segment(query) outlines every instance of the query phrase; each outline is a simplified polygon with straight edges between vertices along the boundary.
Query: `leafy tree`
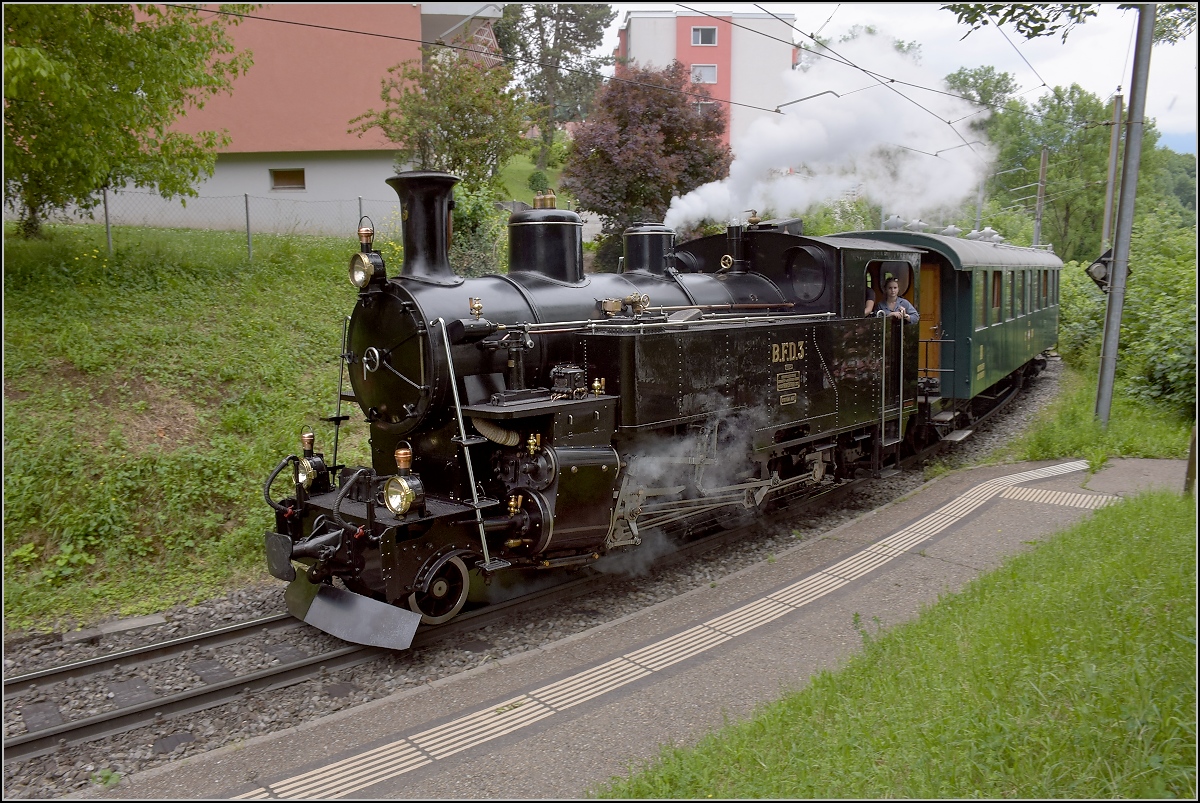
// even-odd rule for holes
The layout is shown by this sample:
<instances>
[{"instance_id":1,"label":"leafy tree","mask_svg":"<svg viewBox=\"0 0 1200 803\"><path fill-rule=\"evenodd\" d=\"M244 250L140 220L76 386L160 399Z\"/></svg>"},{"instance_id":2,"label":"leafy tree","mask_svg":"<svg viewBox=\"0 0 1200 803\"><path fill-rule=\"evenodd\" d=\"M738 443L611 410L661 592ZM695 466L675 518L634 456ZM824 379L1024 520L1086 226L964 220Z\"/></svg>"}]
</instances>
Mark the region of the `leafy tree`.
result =
<instances>
[{"instance_id":1,"label":"leafy tree","mask_svg":"<svg viewBox=\"0 0 1200 803\"><path fill-rule=\"evenodd\" d=\"M1155 175L1155 188L1166 204L1179 215L1185 228L1194 228L1196 224L1197 182L1197 160L1194 154L1178 153L1168 148L1159 148L1160 168Z\"/></svg>"},{"instance_id":2,"label":"leafy tree","mask_svg":"<svg viewBox=\"0 0 1200 803\"><path fill-rule=\"evenodd\" d=\"M994 193L1003 206L1021 204L1032 213L1036 204L1036 183L1039 174L1042 149L1049 148L1049 155L1041 241L1053 243L1056 252L1065 260L1089 260L1098 256L1102 227L1110 137L1108 127L1093 124L1106 118L1107 113L1100 99L1077 85L1065 89L1057 87L1033 104L1012 99L991 123L991 139L998 149L998 162L1011 170L1022 165L1026 170L1011 172L996 177ZM1145 141L1146 153L1151 151L1157 135L1147 126Z\"/></svg>"},{"instance_id":3,"label":"leafy tree","mask_svg":"<svg viewBox=\"0 0 1200 803\"><path fill-rule=\"evenodd\" d=\"M228 143L227 132L208 131L192 135L169 130L190 105L200 108L213 93L231 90L231 81L251 66L250 52L236 53L227 27L239 19L178 6L91 4L6 4L4 11L4 161L6 205L20 210L19 231L26 237L37 237L46 215L73 205L86 211L98 204L97 191L110 186L156 187L163 197L195 196L194 183L213 172L216 150ZM222 6L222 10L249 11L249 6Z\"/></svg>"},{"instance_id":4,"label":"leafy tree","mask_svg":"<svg viewBox=\"0 0 1200 803\"><path fill-rule=\"evenodd\" d=\"M959 23L969 24L972 28L964 37L974 31L991 24L1002 25L1011 22L1019 34L1028 39L1059 34L1064 42L1072 29L1097 14L1098 4L1062 4L956 3L943 5L942 9L955 13ZM1196 4L1157 4L1153 43L1175 43L1189 36L1195 30L1197 9ZM1132 8L1128 4L1121 8Z\"/></svg>"},{"instance_id":5,"label":"leafy tree","mask_svg":"<svg viewBox=\"0 0 1200 803\"><path fill-rule=\"evenodd\" d=\"M1009 99L1013 97L1019 87L1013 76L1006 72L997 72L991 65L975 68L962 68L947 76L945 81L950 90L981 105L981 113L979 119L972 120L971 128L989 135L995 120L994 114L983 117L988 111L999 111Z\"/></svg>"},{"instance_id":6,"label":"leafy tree","mask_svg":"<svg viewBox=\"0 0 1200 803\"><path fill-rule=\"evenodd\" d=\"M498 168L526 146L521 138L530 107L522 91L510 88L512 73L505 65L492 67L457 56L453 51L428 47L423 61L409 61L389 67L381 85L382 110L371 109L350 121L351 131L361 134L378 127L388 140L398 145L397 168L410 164L416 169L449 171L459 176L469 188L496 187Z\"/></svg>"},{"instance_id":7,"label":"leafy tree","mask_svg":"<svg viewBox=\"0 0 1200 803\"><path fill-rule=\"evenodd\" d=\"M725 177L733 156L723 139L728 115L721 105L697 103L709 94L690 82L690 72L677 60L662 71L633 65L619 69L617 81L610 81L598 92L593 111L577 131L562 177L562 187L577 199L579 208L596 214L602 222L602 233L608 237L609 247L598 250L597 265L605 268L615 264L614 249L619 250L619 234L633 221L662 221L672 197Z\"/></svg>"},{"instance_id":8,"label":"leafy tree","mask_svg":"<svg viewBox=\"0 0 1200 803\"><path fill-rule=\"evenodd\" d=\"M506 4L502 19L494 26L498 44L505 55L516 58L515 72L538 107L535 117L539 128L540 140L536 161L539 171L547 168L557 122L583 119L602 80L597 69L611 62L611 58L591 54L601 44L605 30L617 14L608 4L588 3L552 3Z\"/></svg>"},{"instance_id":9,"label":"leafy tree","mask_svg":"<svg viewBox=\"0 0 1200 803\"><path fill-rule=\"evenodd\" d=\"M475 277L507 270L506 227L507 213L497 209L495 193L490 186L474 187L461 185L455 187L452 232L448 259L456 274L464 276Z\"/></svg>"}]
</instances>

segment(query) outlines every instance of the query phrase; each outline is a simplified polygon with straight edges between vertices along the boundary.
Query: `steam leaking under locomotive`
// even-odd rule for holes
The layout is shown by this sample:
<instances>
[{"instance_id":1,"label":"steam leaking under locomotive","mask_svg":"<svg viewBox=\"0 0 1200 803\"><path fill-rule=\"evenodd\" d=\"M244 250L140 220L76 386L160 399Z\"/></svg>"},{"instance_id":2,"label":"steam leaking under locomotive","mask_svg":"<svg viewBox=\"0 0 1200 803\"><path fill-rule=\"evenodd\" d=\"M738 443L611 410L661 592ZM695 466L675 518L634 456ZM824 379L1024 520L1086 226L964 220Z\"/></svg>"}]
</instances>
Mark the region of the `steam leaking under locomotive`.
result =
<instances>
[{"instance_id":1,"label":"steam leaking under locomotive","mask_svg":"<svg viewBox=\"0 0 1200 803\"><path fill-rule=\"evenodd\" d=\"M897 462L903 449L944 436L972 420L974 398L986 388L1029 372L1055 336L1057 308L1029 302L1062 264L1049 253L898 231L805 238L799 220L757 221L681 245L662 224L640 223L626 230L622 273L583 273L581 222L574 212L542 207L513 214L509 223L509 273L468 279L454 275L447 256L454 176L417 171L388 178L404 209L404 262L394 276L364 230L349 273L360 294L346 329L342 356L350 394L370 425L371 466L348 466L317 452L313 434L302 439L302 453L281 460L263 489L277 521L264 540L270 573L290 583L285 595L291 613L343 639L399 649L407 648L418 625L444 623L459 613L481 580L644 557L652 545L751 517L768 507ZM978 266L994 266L1000 276L1021 275L1023 331L1002 342L960 348L939 330L973 331ZM880 289L885 275L899 278L903 293L929 307L939 318L927 338L915 324L862 315L867 282ZM290 495L276 502L271 487L290 466ZM917 295L918 282L936 283L937 293ZM1016 278L1007 287L1015 313Z\"/></svg>"}]
</instances>

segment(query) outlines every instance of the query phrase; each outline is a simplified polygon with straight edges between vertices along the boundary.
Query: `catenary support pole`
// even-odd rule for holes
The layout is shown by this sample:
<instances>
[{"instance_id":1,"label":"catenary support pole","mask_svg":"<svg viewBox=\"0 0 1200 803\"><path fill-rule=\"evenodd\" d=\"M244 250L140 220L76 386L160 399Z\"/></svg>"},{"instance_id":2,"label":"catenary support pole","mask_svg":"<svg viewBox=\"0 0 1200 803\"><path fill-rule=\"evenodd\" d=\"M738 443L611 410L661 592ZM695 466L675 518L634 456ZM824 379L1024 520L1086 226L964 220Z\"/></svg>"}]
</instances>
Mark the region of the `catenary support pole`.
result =
<instances>
[{"instance_id":1,"label":"catenary support pole","mask_svg":"<svg viewBox=\"0 0 1200 803\"><path fill-rule=\"evenodd\" d=\"M1107 426L1111 408L1129 257L1131 234L1134 216L1140 157L1144 130L1145 104L1156 11L1155 4L1137 5L1139 13L1126 135L1126 146L1122 170L1112 269L1100 360L1100 369L1095 414L1103 426Z\"/></svg>"},{"instance_id":2,"label":"catenary support pole","mask_svg":"<svg viewBox=\"0 0 1200 803\"><path fill-rule=\"evenodd\" d=\"M1123 99L1119 86L1113 100L1114 113L1110 143L1110 152L1102 233L1101 252L1111 247L1112 218L1116 185L1116 175L1120 142L1120 133Z\"/></svg>"},{"instance_id":3,"label":"catenary support pole","mask_svg":"<svg viewBox=\"0 0 1200 803\"><path fill-rule=\"evenodd\" d=\"M1046 178L1048 166L1048 147L1043 147L1041 157L1037 195L1036 210L1033 239L1032 244L1036 246L1041 244L1041 232L1044 207Z\"/></svg>"}]
</instances>

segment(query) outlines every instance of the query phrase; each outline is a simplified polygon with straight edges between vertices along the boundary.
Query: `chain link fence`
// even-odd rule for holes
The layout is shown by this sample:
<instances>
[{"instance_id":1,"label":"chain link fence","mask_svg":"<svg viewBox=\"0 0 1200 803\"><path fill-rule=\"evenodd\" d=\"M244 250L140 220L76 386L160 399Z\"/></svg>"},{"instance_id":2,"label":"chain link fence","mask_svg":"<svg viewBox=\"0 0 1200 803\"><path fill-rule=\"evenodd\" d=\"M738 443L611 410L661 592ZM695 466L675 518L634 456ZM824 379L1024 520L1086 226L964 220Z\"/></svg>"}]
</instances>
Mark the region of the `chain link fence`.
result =
<instances>
[{"instance_id":1,"label":"chain link fence","mask_svg":"<svg viewBox=\"0 0 1200 803\"><path fill-rule=\"evenodd\" d=\"M307 200L249 195L213 196L168 200L149 190L108 190L99 197L100 203L89 213L72 207L51 217L52 221L70 223L104 223L109 234L109 250L112 251L112 227L174 228L245 232L247 255L252 258L253 235L315 235L355 237L360 220L365 214L374 225L377 239L387 239L399 242L402 238L400 204L398 199L385 200L360 197L348 199ZM6 205L4 212L5 221L18 220L18 212Z\"/></svg>"},{"instance_id":2,"label":"chain link fence","mask_svg":"<svg viewBox=\"0 0 1200 803\"><path fill-rule=\"evenodd\" d=\"M253 259L253 239L255 235L307 235L356 237L360 219L366 215L374 226L377 241L403 242L401 208L398 198L388 200L359 197L347 199L308 200L250 195L208 196L168 200L151 191L131 189L107 190L98 197L98 204L89 212L71 208L51 215L47 222L104 224L108 235L108 251L113 251L113 227L175 228L245 233L247 257ZM602 225L594 215L583 213L583 239L587 243L599 234ZM527 204L514 201L497 205L510 212L531 208ZM6 203L3 214L5 222L18 220L19 211Z\"/></svg>"}]
</instances>

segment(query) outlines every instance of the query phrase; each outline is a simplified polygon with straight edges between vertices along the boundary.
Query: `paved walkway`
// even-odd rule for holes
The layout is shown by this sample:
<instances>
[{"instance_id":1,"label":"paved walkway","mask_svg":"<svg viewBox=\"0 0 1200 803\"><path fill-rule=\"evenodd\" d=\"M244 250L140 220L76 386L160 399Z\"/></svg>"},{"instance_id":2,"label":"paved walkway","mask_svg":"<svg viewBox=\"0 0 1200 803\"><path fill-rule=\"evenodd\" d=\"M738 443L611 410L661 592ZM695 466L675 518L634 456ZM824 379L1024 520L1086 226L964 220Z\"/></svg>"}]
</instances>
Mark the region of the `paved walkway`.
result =
<instances>
[{"instance_id":1,"label":"paved walkway","mask_svg":"<svg viewBox=\"0 0 1200 803\"><path fill-rule=\"evenodd\" d=\"M854 618L887 626L912 618L926 605L1101 506L1154 486L1182 492L1184 461L1118 459L1090 478L1081 461L1055 461L973 469L938 478L907 497L720 581L560 642L301 726L133 776L99 797L166 799L203 798L574 799L640 761L653 759L662 744L691 743L727 721L751 716L754 706L803 687L814 673L835 667L862 646Z\"/></svg>"}]
</instances>

